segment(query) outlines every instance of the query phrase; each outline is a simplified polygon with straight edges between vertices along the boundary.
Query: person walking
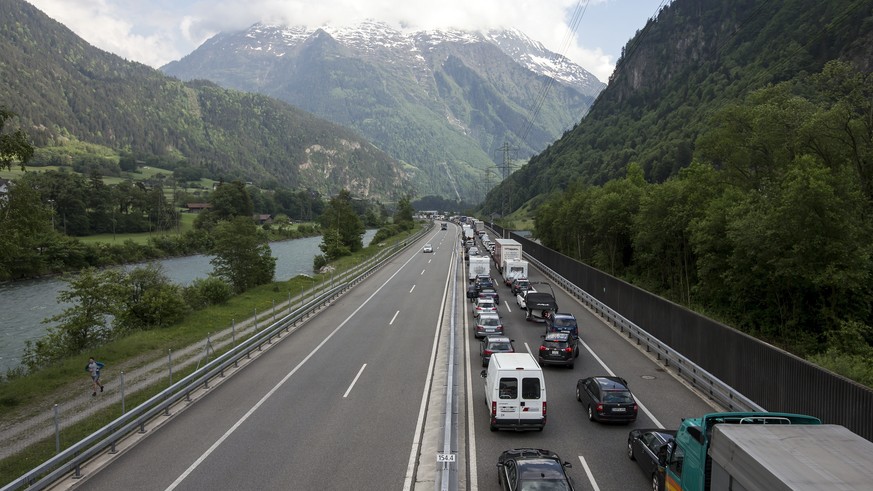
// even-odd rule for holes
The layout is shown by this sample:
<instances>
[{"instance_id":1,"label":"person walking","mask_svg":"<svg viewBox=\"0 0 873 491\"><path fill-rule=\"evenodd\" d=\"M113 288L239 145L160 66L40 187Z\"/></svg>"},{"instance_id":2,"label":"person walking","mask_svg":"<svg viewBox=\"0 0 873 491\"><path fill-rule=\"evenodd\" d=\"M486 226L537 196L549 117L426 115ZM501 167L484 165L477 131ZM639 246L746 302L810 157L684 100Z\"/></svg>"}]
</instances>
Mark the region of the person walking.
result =
<instances>
[{"instance_id":1,"label":"person walking","mask_svg":"<svg viewBox=\"0 0 873 491\"><path fill-rule=\"evenodd\" d=\"M89 372L91 376L92 382L92 397L95 397L97 393L97 388L99 387L100 392L103 392L104 386L100 382L100 370L105 366L104 363L97 361L92 357L90 357L87 366L86 364L85 370Z\"/></svg>"}]
</instances>

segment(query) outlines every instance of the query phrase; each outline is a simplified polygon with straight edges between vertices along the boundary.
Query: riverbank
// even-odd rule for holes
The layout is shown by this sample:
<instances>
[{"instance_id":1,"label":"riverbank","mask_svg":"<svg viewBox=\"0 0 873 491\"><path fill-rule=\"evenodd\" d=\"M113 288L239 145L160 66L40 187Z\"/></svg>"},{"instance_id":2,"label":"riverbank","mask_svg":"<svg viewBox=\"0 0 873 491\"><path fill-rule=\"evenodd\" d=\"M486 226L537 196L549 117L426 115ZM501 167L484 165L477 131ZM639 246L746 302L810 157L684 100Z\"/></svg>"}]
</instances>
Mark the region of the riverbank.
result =
<instances>
[{"instance_id":1,"label":"riverbank","mask_svg":"<svg viewBox=\"0 0 873 491\"><path fill-rule=\"evenodd\" d=\"M57 302L58 294L68 286L61 275L37 280L0 284L0 374L6 374L8 370L18 368L27 341L33 342L42 337L55 324L42 322L60 313L71 305ZM270 244L273 256L277 258L274 280L279 282L288 280L298 275L312 275L313 257L321 252L319 248L321 236L305 238L277 241ZM186 286L196 279L208 276L214 268L210 263L211 256L199 254L150 261L161 266L164 273L171 282ZM363 244L368 245L377 231L371 228L363 235ZM141 262L114 267L132 268L146 263Z\"/></svg>"}]
</instances>

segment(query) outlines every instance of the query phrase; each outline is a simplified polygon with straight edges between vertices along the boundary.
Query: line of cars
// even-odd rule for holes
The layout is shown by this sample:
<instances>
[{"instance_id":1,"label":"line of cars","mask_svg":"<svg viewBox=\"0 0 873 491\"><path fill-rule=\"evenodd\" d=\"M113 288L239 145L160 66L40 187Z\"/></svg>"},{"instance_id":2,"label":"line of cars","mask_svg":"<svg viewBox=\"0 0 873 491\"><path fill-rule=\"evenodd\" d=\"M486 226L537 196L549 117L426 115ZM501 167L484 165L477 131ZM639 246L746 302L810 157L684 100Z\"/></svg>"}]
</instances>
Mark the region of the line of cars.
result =
<instances>
[{"instance_id":1,"label":"line of cars","mask_svg":"<svg viewBox=\"0 0 873 491\"><path fill-rule=\"evenodd\" d=\"M538 293L535 288L536 282L523 278L516 278L508 285L518 304L525 312L525 319L544 322L546 328L537 354L537 368L548 365L561 365L572 369L580 353L578 322L573 314L559 311L551 287L544 283L538 283L551 291L541 297L528 297L528 292ZM504 451L497 460L498 476L502 489L574 489L573 479L564 470L572 466L550 450L532 448L517 448ZM625 379L613 376L593 376L577 380L576 397L591 422L632 423L637 419L638 407ZM467 296L473 303L473 315L476 320L474 336L481 339L480 352L483 367L488 367L494 354L503 361L502 353L515 353L514 340L507 336L498 312L500 299L493 281L487 274L478 277L468 287ZM486 380L486 394L492 389L498 401L489 404L492 431L504 428L504 423L494 425L510 412L509 396L519 399L518 415L531 410L538 402L542 404L541 425L526 423L520 429L543 429L546 419L545 380L519 374L514 393L495 380L490 390ZM627 436L627 454L652 479L654 491L659 490L658 457L676 432L662 429L634 429ZM516 389L526 384L530 386L533 380L539 380L534 400L528 400ZM488 377L488 371L483 369L483 377Z\"/></svg>"}]
</instances>

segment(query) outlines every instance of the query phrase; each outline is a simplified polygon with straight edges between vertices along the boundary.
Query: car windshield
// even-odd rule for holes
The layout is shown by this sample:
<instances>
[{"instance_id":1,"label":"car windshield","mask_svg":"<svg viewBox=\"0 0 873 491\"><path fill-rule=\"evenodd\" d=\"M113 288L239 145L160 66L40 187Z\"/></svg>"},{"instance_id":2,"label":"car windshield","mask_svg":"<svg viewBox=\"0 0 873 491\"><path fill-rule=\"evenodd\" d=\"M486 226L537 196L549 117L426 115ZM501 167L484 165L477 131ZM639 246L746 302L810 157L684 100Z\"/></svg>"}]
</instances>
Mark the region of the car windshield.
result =
<instances>
[{"instance_id":1,"label":"car windshield","mask_svg":"<svg viewBox=\"0 0 873 491\"><path fill-rule=\"evenodd\" d=\"M510 348L510 344L506 342L496 342L489 345L489 349L494 350L509 350Z\"/></svg>"},{"instance_id":2,"label":"car windshield","mask_svg":"<svg viewBox=\"0 0 873 491\"><path fill-rule=\"evenodd\" d=\"M491 327L500 325L500 322L498 318L492 317L484 317L480 320L481 325Z\"/></svg>"},{"instance_id":3,"label":"car windshield","mask_svg":"<svg viewBox=\"0 0 873 491\"><path fill-rule=\"evenodd\" d=\"M557 327L575 327L576 323L574 319L570 318L566 318L556 317L553 324Z\"/></svg>"},{"instance_id":4,"label":"car windshield","mask_svg":"<svg viewBox=\"0 0 873 491\"><path fill-rule=\"evenodd\" d=\"M626 391L605 391L603 398L603 402L606 403L620 404L633 403L634 400L630 393Z\"/></svg>"}]
</instances>

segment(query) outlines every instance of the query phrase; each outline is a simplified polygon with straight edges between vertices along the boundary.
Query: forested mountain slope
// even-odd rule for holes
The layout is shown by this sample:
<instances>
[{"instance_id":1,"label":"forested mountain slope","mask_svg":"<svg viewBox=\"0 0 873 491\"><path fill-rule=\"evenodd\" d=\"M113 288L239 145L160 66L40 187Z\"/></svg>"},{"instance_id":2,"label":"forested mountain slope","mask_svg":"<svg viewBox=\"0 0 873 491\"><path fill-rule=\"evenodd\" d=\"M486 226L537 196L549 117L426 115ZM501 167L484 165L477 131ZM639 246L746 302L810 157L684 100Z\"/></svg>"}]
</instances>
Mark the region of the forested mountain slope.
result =
<instances>
[{"instance_id":1,"label":"forested mountain slope","mask_svg":"<svg viewBox=\"0 0 873 491\"><path fill-rule=\"evenodd\" d=\"M873 3L863 0L788 0L777 2L758 0L675 0L628 43L607 88L598 97L587 116L575 127L489 194L484 207L485 212L500 211L507 193L513 193L512 204L517 207L537 196L562 189L575 180L590 183L601 183L623 175L630 162L640 163L647 179L653 182L662 181L690 163L695 153L695 139L707 128L714 112L728 103L741 100L753 90L804 74L819 72L828 60L845 59L864 71L870 71L873 60Z\"/></svg>"},{"instance_id":2,"label":"forested mountain slope","mask_svg":"<svg viewBox=\"0 0 873 491\"><path fill-rule=\"evenodd\" d=\"M270 97L222 89L209 82L183 83L142 64L127 61L93 47L23 0L2 0L0 10L0 103L19 115L16 120L38 146L53 145L71 138L133 153L138 158L158 156L170 165L183 161L190 165L203 167L210 177L265 183L273 179L285 187L308 187L328 195L346 187L358 196L393 197L407 193L409 177L402 164L347 129L324 120Z\"/></svg>"}]
</instances>

